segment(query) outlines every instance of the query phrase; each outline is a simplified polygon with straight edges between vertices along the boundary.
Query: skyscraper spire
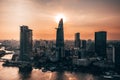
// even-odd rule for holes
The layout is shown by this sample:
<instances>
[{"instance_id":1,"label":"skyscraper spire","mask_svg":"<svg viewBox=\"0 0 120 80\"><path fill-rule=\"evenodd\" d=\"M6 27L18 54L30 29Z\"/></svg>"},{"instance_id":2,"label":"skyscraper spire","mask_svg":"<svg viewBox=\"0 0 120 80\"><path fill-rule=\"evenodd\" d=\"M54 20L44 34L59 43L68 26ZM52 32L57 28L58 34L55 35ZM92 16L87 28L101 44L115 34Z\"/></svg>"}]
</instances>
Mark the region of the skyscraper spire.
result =
<instances>
[{"instance_id":1,"label":"skyscraper spire","mask_svg":"<svg viewBox=\"0 0 120 80\"><path fill-rule=\"evenodd\" d=\"M58 28L63 28L63 18L61 18L59 22Z\"/></svg>"}]
</instances>

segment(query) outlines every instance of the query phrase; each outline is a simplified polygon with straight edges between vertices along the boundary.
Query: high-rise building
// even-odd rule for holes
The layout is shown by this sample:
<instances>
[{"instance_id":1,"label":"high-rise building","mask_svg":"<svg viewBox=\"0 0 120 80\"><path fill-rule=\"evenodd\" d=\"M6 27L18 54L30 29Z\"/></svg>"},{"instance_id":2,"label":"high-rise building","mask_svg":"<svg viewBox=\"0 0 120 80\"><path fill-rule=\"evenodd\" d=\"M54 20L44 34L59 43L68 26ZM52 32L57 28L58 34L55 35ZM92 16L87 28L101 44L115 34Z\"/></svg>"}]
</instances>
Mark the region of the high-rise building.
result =
<instances>
[{"instance_id":1,"label":"high-rise building","mask_svg":"<svg viewBox=\"0 0 120 80\"><path fill-rule=\"evenodd\" d=\"M81 47L80 44L81 46L80 39L80 33L75 33L75 46L76 48L80 48Z\"/></svg>"},{"instance_id":2,"label":"high-rise building","mask_svg":"<svg viewBox=\"0 0 120 80\"><path fill-rule=\"evenodd\" d=\"M56 34L56 46L58 54L58 55L59 60L60 58L64 58L65 54L64 53L64 35L63 24L63 20L62 18L59 22Z\"/></svg>"},{"instance_id":3,"label":"high-rise building","mask_svg":"<svg viewBox=\"0 0 120 80\"><path fill-rule=\"evenodd\" d=\"M107 36L107 32L105 31L98 31L100 32L95 32L95 52L98 56L102 58L106 58L106 48Z\"/></svg>"},{"instance_id":4,"label":"high-rise building","mask_svg":"<svg viewBox=\"0 0 120 80\"><path fill-rule=\"evenodd\" d=\"M87 44L86 40L81 40L82 48L83 49L87 50L86 49Z\"/></svg>"},{"instance_id":5,"label":"high-rise building","mask_svg":"<svg viewBox=\"0 0 120 80\"><path fill-rule=\"evenodd\" d=\"M24 26L20 26L20 54L19 59L22 61L29 61L32 53L32 30L27 27L29 26L22 25Z\"/></svg>"},{"instance_id":6,"label":"high-rise building","mask_svg":"<svg viewBox=\"0 0 120 80\"><path fill-rule=\"evenodd\" d=\"M117 43L115 46L115 64L117 68L118 66L120 70L120 43Z\"/></svg>"},{"instance_id":7,"label":"high-rise building","mask_svg":"<svg viewBox=\"0 0 120 80\"><path fill-rule=\"evenodd\" d=\"M109 45L107 48L107 62L110 63L115 63L115 47L113 45Z\"/></svg>"}]
</instances>

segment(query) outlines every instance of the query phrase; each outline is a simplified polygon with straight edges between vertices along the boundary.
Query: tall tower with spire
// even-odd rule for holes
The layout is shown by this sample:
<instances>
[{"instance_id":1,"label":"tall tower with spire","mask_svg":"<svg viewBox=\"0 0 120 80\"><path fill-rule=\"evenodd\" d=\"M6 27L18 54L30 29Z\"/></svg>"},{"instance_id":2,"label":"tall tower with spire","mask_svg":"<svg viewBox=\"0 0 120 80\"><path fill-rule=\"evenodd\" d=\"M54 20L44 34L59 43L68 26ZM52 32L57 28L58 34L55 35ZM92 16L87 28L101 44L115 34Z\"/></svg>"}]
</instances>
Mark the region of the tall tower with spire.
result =
<instances>
[{"instance_id":1,"label":"tall tower with spire","mask_svg":"<svg viewBox=\"0 0 120 80\"><path fill-rule=\"evenodd\" d=\"M56 34L56 46L58 54L58 58L60 59L65 57L64 50L64 36L63 23L63 19L61 18L59 22Z\"/></svg>"}]
</instances>

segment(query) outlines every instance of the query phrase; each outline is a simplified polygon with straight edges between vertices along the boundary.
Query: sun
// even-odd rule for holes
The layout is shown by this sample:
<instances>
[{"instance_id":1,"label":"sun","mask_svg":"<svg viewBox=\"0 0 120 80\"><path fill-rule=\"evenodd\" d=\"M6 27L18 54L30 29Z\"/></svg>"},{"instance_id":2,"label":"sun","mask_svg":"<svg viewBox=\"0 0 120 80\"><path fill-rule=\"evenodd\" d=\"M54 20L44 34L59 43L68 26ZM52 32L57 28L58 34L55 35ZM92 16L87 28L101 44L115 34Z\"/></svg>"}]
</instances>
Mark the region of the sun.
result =
<instances>
[{"instance_id":1,"label":"sun","mask_svg":"<svg viewBox=\"0 0 120 80\"><path fill-rule=\"evenodd\" d=\"M64 23L65 21L66 23L66 18L64 14L58 14L55 16L55 20L58 24L61 18L62 18Z\"/></svg>"}]
</instances>

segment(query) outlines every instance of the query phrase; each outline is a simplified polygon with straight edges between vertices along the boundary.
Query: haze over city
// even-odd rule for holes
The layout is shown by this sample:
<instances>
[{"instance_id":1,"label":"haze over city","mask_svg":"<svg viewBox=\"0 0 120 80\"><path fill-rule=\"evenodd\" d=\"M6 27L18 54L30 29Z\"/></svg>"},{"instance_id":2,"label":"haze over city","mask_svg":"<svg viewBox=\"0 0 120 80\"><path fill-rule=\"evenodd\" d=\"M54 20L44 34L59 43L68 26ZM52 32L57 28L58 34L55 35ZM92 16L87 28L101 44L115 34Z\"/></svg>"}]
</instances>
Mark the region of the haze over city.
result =
<instances>
[{"instance_id":1,"label":"haze over city","mask_svg":"<svg viewBox=\"0 0 120 80\"><path fill-rule=\"evenodd\" d=\"M120 80L120 22L119 24L120 18L120 0L0 0L0 75L0 80Z\"/></svg>"},{"instance_id":2,"label":"haze over city","mask_svg":"<svg viewBox=\"0 0 120 80\"><path fill-rule=\"evenodd\" d=\"M0 35L1 33L0 39L18 39L19 41L19 35L20 31L19 30L21 25L28 25L33 31L33 38L36 39L55 39L56 37L56 32L55 28L58 26L56 21L56 17L58 17L62 14L64 16L63 18L63 22L65 19L64 25L65 39L74 39L74 33L79 32L80 32L82 40L83 39L94 39L94 32L97 31L107 31L108 36L107 39L112 40L120 40L120 36L119 38L120 32L119 33L120 27L120 23L119 25L120 17L120 4L119 6L120 1L118 0L0 0Z\"/></svg>"}]
</instances>

